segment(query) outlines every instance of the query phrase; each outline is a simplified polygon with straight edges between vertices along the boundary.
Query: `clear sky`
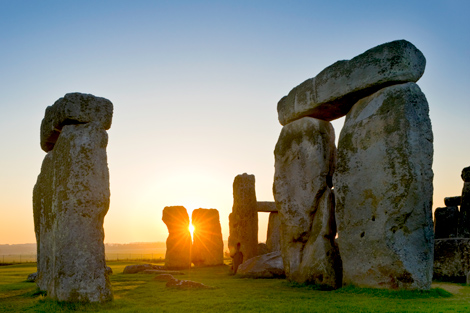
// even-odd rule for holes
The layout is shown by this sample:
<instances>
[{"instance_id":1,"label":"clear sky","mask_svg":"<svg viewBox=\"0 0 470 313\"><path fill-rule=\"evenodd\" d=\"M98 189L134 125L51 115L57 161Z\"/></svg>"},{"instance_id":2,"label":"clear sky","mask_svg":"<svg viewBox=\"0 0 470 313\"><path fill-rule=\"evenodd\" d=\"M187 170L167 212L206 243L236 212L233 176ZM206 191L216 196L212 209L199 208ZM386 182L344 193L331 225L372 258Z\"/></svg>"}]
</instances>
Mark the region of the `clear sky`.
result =
<instances>
[{"instance_id":1,"label":"clear sky","mask_svg":"<svg viewBox=\"0 0 470 313\"><path fill-rule=\"evenodd\" d=\"M257 200L271 201L274 170L273 152L281 127L277 119L276 103L294 87L338 60L351 58L379 44L398 39L406 39L417 46L427 58L426 72L418 83L428 99L434 134L434 207L444 206L443 197L460 195L463 183L460 177L461 169L470 165L469 124L470 56L470 1L397 0L393 1L136 1L36 1L0 0L0 244L35 242L32 208L32 191L45 154L39 146L39 128L46 107L68 92L83 92L110 99L114 105L113 125L109 131L108 160L110 173L111 205L105 220L106 243L166 241L167 229L161 220L163 207L182 204L190 211L196 208L217 208L220 213L224 239L228 238L228 216L233 205L232 184L235 176L245 172L256 175ZM265 238L267 213L260 219L260 240ZM333 123L338 137L343 123L342 119Z\"/></svg>"}]
</instances>

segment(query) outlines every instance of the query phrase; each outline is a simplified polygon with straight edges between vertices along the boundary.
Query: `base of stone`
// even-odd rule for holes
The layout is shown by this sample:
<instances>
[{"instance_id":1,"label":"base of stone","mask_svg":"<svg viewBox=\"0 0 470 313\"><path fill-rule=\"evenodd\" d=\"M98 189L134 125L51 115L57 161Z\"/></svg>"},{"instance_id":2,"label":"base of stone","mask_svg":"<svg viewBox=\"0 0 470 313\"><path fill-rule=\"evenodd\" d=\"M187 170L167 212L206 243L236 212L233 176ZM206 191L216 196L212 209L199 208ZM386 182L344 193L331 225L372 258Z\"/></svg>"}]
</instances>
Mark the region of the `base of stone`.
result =
<instances>
[{"instance_id":1,"label":"base of stone","mask_svg":"<svg viewBox=\"0 0 470 313\"><path fill-rule=\"evenodd\" d=\"M470 238L449 238L447 239L435 239L434 254L434 270L433 279L442 281L446 281L458 283L465 283L467 279L467 274L470 269Z\"/></svg>"}]
</instances>

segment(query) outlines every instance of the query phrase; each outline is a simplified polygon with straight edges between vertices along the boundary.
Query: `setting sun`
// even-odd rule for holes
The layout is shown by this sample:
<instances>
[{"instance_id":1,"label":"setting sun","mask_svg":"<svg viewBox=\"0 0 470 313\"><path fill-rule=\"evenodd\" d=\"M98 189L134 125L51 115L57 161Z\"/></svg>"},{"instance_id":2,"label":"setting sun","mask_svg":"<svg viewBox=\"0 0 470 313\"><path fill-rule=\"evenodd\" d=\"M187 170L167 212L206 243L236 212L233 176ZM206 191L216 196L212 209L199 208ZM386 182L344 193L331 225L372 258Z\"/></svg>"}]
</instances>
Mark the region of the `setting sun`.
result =
<instances>
[{"instance_id":1,"label":"setting sun","mask_svg":"<svg viewBox=\"0 0 470 313\"><path fill-rule=\"evenodd\" d=\"M191 223L188 228L190 232L191 236L192 240L193 239L193 235L195 228Z\"/></svg>"}]
</instances>

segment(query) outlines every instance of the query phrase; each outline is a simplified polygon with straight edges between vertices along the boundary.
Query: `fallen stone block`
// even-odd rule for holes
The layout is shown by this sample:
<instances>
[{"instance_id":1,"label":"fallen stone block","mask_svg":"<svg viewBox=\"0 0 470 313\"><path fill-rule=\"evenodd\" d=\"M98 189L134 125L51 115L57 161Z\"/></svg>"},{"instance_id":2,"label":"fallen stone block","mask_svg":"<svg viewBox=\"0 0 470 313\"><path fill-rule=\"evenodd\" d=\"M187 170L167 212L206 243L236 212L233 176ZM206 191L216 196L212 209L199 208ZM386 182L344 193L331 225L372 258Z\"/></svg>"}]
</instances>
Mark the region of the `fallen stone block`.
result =
<instances>
[{"instance_id":1,"label":"fallen stone block","mask_svg":"<svg viewBox=\"0 0 470 313\"><path fill-rule=\"evenodd\" d=\"M436 239L434 249L434 274L433 279L444 281L447 281L459 283L465 283L467 275L470 270L470 238L452 238L450 239Z\"/></svg>"},{"instance_id":2,"label":"fallen stone block","mask_svg":"<svg viewBox=\"0 0 470 313\"><path fill-rule=\"evenodd\" d=\"M275 252L265 254L249 259L240 265L237 272L240 276L252 278L284 278L285 276L284 266L280 250Z\"/></svg>"}]
</instances>

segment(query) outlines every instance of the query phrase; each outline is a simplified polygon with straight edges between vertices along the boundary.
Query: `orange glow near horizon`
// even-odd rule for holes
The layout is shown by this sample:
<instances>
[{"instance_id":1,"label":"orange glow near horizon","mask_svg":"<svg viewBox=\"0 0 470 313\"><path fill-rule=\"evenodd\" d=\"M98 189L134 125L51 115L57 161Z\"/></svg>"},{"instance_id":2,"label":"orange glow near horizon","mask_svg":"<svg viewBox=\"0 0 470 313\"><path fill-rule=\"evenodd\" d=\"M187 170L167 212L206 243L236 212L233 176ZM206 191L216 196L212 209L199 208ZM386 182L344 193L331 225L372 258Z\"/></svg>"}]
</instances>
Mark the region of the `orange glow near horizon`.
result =
<instances>
[{"instance_id":1,"label":"orange glow near horizon","mask_svg":"<svg viewBox=\"0 0 470 313\"><path fill-rule=\"evenodd\" d=\"M191 236L191 239L194 240L194 236L192 235L194 235L195 227L194 228L193 224L190 224L188 228Z\"/></svg>"}]
</instances>

